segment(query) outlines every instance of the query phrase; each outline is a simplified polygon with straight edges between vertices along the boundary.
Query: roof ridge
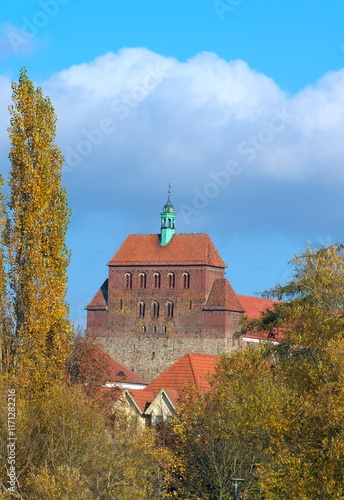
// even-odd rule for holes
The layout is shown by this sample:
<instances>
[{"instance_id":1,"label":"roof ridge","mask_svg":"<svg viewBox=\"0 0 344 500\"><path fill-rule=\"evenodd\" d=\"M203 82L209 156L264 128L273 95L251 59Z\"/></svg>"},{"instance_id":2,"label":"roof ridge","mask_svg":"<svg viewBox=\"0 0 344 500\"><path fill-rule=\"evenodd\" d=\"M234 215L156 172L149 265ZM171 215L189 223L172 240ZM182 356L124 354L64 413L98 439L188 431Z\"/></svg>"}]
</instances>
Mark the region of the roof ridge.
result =
<instances>
[{"instance_id":1,"label":"roof ridge","mask_svg":"<svg viewBox=\"0 0 344 500\"><path fill-rule=\"evenodd\" d=\"M128 235L122 244L106 265L110 266L145 265L206 265L212 267L223 268L227 267L208 234L204 233L176 233L167 245L161 246L158 234L152 234Z\"/></svg>"}]
</instances>

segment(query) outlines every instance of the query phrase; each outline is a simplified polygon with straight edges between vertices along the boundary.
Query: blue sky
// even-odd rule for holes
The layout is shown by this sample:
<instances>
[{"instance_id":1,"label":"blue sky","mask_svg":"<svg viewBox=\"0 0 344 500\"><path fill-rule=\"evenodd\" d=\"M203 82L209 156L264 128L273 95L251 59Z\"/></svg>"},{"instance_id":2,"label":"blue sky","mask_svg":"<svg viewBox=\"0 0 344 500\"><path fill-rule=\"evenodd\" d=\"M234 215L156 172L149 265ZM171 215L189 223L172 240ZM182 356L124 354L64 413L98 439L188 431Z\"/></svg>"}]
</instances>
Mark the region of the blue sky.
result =
<instances>
[{"instance_id":1,"label":"blue sky","mask_svg":"<svg viewBox=\"0 0 344 500\"><path fill-rule=\"evenodd\" d=\"M319 1L225 0L141 1L21 0L2 5L0 21L0 153L4 174L8 171L7 107L10 102L10 80L17 80L20 66L26 66L30 77L50 96L58 116L57 142L65 156L64 181L73 213L68 239L72 254L69 278L69 297L72 320L83 325L85 316L83 309L106 276L106 264L128 233L154 233L159 231L159 213L166 200L168 182L172 182L172 199L178 212L177 231L209 233L228 266L227 275L237 293L253 294L288 279L290 272L286 262L310 240L314 245L342 241L344 143L343 138L344 112L344 2L337 0L327 3Z\"/></svg>"}]
</instances>

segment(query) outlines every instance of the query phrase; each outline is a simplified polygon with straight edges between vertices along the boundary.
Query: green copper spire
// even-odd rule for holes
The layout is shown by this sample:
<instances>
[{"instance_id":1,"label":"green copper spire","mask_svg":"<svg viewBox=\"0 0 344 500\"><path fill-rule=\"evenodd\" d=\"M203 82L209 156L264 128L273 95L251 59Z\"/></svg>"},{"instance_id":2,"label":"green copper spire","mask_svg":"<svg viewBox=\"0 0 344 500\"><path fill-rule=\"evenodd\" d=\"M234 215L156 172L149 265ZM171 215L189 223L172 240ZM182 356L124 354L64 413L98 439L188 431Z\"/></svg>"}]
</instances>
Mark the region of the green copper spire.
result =
<instances>
[{"instance_id":1,"label":"green copper spire","mask_svg":"<svg viewBox=\"0 0 344 500\"><path fill-rule=\"evenodd\" d=\"M167 245L170 241L175 233L175 222L176 214L173 206L170 200L170 196L171 184L169 184L168 199L166 203L163 208L161 215L161 230L160 241L161 245Z\"/></svg>"}]
</instances>

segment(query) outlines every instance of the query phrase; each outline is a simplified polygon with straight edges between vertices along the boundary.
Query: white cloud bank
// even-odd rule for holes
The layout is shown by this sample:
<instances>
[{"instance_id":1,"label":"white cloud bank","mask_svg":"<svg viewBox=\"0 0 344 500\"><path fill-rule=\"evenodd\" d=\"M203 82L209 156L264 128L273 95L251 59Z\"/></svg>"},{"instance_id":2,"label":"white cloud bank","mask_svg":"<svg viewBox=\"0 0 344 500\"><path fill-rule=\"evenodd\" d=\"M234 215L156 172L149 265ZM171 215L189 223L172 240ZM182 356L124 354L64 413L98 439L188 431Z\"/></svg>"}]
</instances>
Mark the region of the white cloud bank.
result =
<instances>
[{"instance_id":1,"label":"white cloud bank","mask_svg":"<svg viewBox=\"0 0 344 500\"><path fill-rule=\"evenodd\" d=\"M109 53L89 63L72 67L52 77L44 86L47 93L51 96L59 118L59 137L67 157L67 170L81 176L81 170L94 164L98 155L102 158L102 166L97 166L105 176L122 178L121 166L129 167L132 172L145 171L146 178L153 173L173 165L176 172L182 170L183 179L191 182L194 174L201 180L210 168L221 168L231 158L239 160L254 172L279 178L300 178L321 171L342 177L341 160L344 154L344 143L342 136L344 121L344 71L327 74L312 86L293 96L288 96L268 77L253 70L242 60L226 62L210 52L199 54L185 63L161 56L144 49L123 49L118 54ZM149 159L149 164L128 163L131 156Z\"/></svg>"},{"instance_id":2,"label":"white cloud bank","mask_svg":"<svg viewBox=\"0 0 344 500\"><path fill-rule=\"evenodd\" d=\"M191 203L195 193L201 191L208 201L222 193L232 177L244 172L247 189L257 189L257 182L293 182L300 186L314 181L326 178L327 183L335 182L336 186L343 183L344 139L344 70L327 74L317 82L295 95L288 96L268 77L251 69L244 61L226 61L211 53L201 53L184 63L157 54L141 47L106 54L88 63L73 66L53 76L43 84L44 90L51 98L58 116L58 142L66 157L65 173L66 185L81 200L98 199L101 206L109 207L117 197L119 205L129 198L121 193L129 189L137 197L142 199L142 192L156 192L171 179L186 204ZM218 191L207 184L216 182L220 186ZM220 208L225 208L226 201L219 198ZM8 82L2 77L0 86L5 88Z\"/></svg>"},{"instance_id":3,"label":"white cloud bank","mask_svg":"<svg viewBox=\"0 0 344 500\"><path fill-rule=\"evenodd\" d=\"M74 215L71 231L75 236L75 257L82 269L93 260L99 260L99 238L104 242L101 250L108 258L127 232L158 232L158 211L165 200L168 182L173 184L172 198L178 208L178 230L208 232L215 237L225 231L245 234L251 230L279 231L286 239L291 232L299 232L305 240L314 235L329 235L334 242L342 237L344 142L344 70L329 73L295 95L286 95L271 78L252 69L243 61L226 61L211 53L202 53L184 63L156 54L146 49L136 48L106 54L88 63L73 66L53 76L43 84L44 92L50 96L58 116L58 143L66 157L65 181ZM10 93L8 80L0 75L2 132L0 142L3 151L8 147L5 112ZM106 240L105 227L120 234L118 242ZM101 229L97 232L95 221L101 219Z\"/></svg>"}]
</instances>

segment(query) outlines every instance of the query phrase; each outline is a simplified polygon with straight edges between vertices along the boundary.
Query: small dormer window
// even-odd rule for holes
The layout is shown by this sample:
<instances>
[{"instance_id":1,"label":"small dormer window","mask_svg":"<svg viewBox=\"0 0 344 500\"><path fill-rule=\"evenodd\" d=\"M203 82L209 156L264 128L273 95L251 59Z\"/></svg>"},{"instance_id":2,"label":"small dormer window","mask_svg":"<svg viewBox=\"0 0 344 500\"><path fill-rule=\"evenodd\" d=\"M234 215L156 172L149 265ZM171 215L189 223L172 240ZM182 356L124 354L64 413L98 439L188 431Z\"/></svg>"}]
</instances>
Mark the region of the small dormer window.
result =
<instances>
[{"instance_id":1,"label":"small dormer window","mask_svg":"<svg viewBox=\"0 0 344 500\"><path fill-rule=\"evenodd\" d=\"M126 375L123 371L120 371L115 375L121 377L126 377Z\"/></svg>"}]
</instances>

